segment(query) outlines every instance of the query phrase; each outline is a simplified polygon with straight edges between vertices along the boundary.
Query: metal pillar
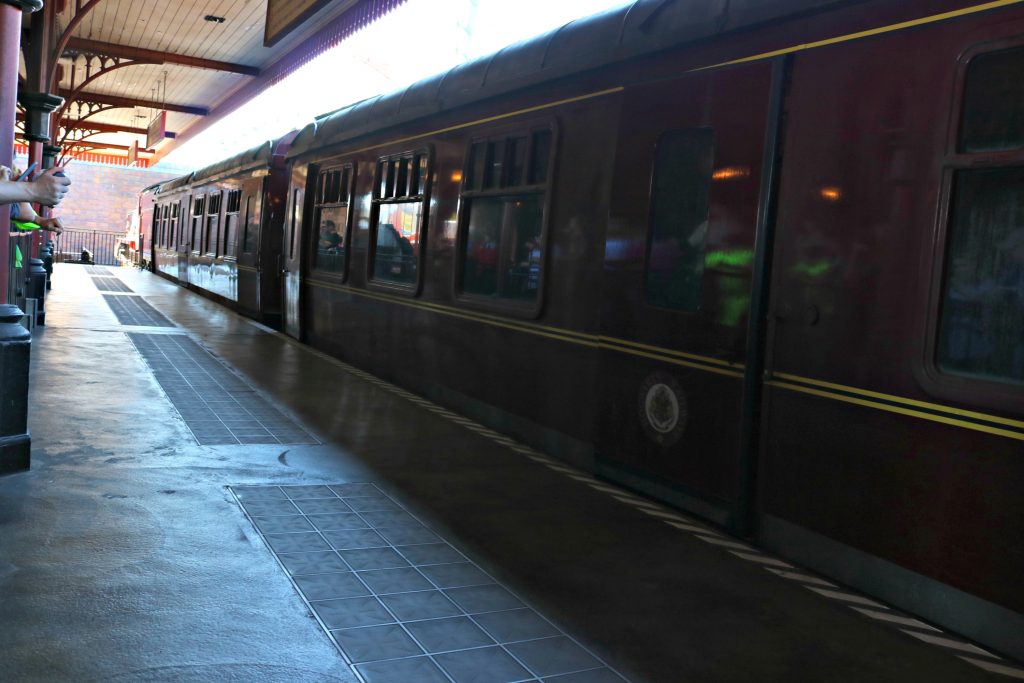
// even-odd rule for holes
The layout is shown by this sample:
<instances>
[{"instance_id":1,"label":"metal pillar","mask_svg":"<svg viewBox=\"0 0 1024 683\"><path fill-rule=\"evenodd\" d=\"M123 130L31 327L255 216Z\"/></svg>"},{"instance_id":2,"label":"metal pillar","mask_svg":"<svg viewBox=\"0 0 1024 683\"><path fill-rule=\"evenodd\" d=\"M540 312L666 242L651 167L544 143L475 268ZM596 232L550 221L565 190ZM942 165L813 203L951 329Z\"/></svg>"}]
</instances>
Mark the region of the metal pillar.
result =
<instances>
[{"instance_id":1,"label":"metal pillar","mask_svg":"<svg viewBox=\"0 0 1024 683\"><path fill-rule=\"evenodd\" d=\"M8 305L11 294L9 286L11 270L10 228L9 213L5 207L0 207L0 475L29 469L31 441L27 426L29 367L31 335L20 323L24 313L16 306ZM24 11L36 11L42 8L42 0L1 0L0 5L0 164L8 166L12 165L22 17Z\"/></svg>"}]
</instances>

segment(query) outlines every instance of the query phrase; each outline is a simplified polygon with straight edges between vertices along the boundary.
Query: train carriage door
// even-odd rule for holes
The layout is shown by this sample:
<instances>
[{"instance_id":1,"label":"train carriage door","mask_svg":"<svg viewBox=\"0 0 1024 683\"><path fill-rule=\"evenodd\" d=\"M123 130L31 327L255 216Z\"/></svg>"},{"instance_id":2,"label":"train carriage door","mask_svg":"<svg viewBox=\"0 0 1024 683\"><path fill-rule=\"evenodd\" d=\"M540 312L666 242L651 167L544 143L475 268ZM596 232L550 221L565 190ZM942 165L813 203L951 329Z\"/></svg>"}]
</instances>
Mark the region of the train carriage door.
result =
<instances>
[{"instance_id":1,"label":"train carriage door","mask_svg":"<svg viewBox=\"0 0 1024 683\"><path fill-rule=\"evenodd\" d=\"M189 283L189 271L190 253L193 248L193 243L197 241L197 232L200 228L204 204L204 197L196 195L186 198L183 204L184 209L188 213L182 216L177 247L177 278L182 283ZM195 216L198 210L199 217Z\"/></svg>"},{"instance_id":2,"label":"train carriage door","mask_svg":"<svg viewBox=\"0 0 1024 683\"><path fill-rule=\"evenodd\" d=\"M639 85L625 90L616 157L606 248L602 304L597 470L604 476L726 525L733 523L741 495L741 421L758 212L773 66L763 62L692 73L677 79Z\"/></svg>"},{"instance_id":3,"label":"train carriage door","mask_svg":"<svg viewBox=\"0 0 1024 683\"><path fill-rule=\"evenodd\" d=\"M301 291L304 263L303 228L307 196L314 193L307 193L307 177L315 179L317 175L316 166L307 167L296 165L292 170L288 193L285 219L282 223L281 270L282 301L284 330L288 335L298 339L302 339L302 322Z\"/></svg>"}]
</instances>

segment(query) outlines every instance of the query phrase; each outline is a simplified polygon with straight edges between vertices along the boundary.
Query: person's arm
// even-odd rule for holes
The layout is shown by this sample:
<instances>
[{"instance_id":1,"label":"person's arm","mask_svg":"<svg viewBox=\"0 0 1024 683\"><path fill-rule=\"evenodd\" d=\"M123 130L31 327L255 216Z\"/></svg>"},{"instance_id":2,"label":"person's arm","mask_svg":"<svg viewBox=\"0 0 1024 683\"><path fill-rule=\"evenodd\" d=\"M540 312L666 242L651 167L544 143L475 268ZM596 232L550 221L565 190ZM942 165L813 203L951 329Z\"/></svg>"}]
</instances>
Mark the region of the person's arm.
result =
<instances>
[{"instance_id":1,"label":"person's arm","mask_svg":"<svg viewBox=\"0 0 1024 683\"><path fill-rule=\"evenodd\" d=\"M66 193L71 182L67 177L55 177L55 173L64 171L62 167L53 167L36 177L35 181L25 182L6 180L0 175L0 204L21 203L21 202L38 203L47 206L55 206L60 203ZM9 179L9 170L7 174Z\"/></svg>"}]
</instances>

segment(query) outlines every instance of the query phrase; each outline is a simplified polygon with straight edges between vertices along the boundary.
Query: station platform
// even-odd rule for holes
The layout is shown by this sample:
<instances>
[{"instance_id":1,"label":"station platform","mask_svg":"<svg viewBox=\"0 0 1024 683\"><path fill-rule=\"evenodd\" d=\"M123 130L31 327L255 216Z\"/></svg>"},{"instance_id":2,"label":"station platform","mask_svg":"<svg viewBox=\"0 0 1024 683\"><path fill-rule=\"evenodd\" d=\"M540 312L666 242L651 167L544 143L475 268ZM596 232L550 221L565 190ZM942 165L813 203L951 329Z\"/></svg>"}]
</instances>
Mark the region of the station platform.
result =
<instances>
[{"instance_id":1,"label":"station platform","mask_svg":"<svg viewBox=\"0 0 1024 683\"><path fill-rule=\"evenodd\" d=\"M729 536L719 529L574 469L443 408L310 349L147 272L57 264L44 327L34 331L30 404L32 470L0 479L0 679L7 681L266 681L637 683L788 681L995 681L1024 678L1021 666Z\"/></svg>"}]
</instances>

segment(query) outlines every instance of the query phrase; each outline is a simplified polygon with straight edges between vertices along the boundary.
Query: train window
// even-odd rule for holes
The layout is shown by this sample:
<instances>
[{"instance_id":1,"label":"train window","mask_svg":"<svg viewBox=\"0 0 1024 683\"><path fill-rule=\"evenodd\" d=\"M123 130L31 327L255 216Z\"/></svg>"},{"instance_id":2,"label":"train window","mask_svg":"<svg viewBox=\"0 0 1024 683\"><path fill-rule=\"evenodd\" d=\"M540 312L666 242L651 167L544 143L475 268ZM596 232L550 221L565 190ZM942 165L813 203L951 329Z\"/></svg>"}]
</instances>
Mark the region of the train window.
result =
<instances>
[{"instance_id":1,"label":"train window","mask_svg":"<svg viewBox=\"0 0 1024 683\"><path fill-rule=\"evenodd\" d=\"M1024 384L1024 226L1024 165L999 168L960 170L955 175L944 284L937 343L937 365L944 372L997 382Z\"/></svg>"},{"instance_id":2,"label":"train window","mask_svg":"<svg viewBox=\"0 0 1024 683\"><path fill-rule=\"evenodd\" d=\"M1024 80L1019 77L1024 71L1024 46L979 55L970 61L967 67L964 89L964 105L959 145L961 151L968 153L988 152L1024 147Z\"/></svg>"},{"instance_id":3,"label":"train window","mask_svg":"<svg viewBox=\"0 0 1024 683\"><path fill-rule=\"evenodd\" d=\"M167 245L170 249L175 247L179 221L180 202L176 202L171 207L171 230Z\"/></svg>"},{"instance_id":4,"label":"train window","mask_svg":"<svg viewBox=\"0 0 1024 683\"><path fill-rule=\"evenodd\" d=\"M645 280L645 298L648 305L683 311L697 311L701 302L713 156L713 130L706 128L669 131L661 135L656 146L652 187L649 239Z\"/></svg>"},{"instance_id":5,"label":"train window","mask_svg":"<svg viewBox=\"0 0 1024 683\"><path fill-rule=\"evenodd\" d=\"M423 238L429 182L429 154L425 149L382 158L378 162L374 196L372 200L374 211L371 263L372 280L411 287L418 282L419 274L420 248Z\"/></svg>"},{"instance_id":6,"label":"train window","mask_svg":"<svg viewBox=\"0 0 1024 683\"><path fill-rule=\"evenodd\" d=\"M460 237L459 286L461 293L477 297L528 304L536 303L539 299L543 261L548 169L552 150L550 129L545 128L532 131L521 131L471 143L466 162L467 171L462 192L462 233Z\"/></svg>"},{"instance_id":7,"label":"train window","mask_svg":"<svg viewBox=\"0 0 1024 683\"><path fill-rule=\"evenodd\" d=\"M236 252L235 245L237 234L237 229L241 200L241 189L228 191L225 212L223 238L221 253L227 256L235 256Z\"/></svg>"},{"instance_id":8,"label":"train window","mask_svg":"<svg viewBox=\"0 0 1024 683\"><path fill-rule=\"evenodd\" d=\"M154 244L158 245L158 246L162 244L159 233L161 216L161 208L159 205L155 205L153 210L152 231L152 237Z\"/></svg>"},{"instance_id":9,"label":"train window","mask_svg":"<svg viewBox=\"0 0 1024 683\"><path fill-rule=\"evenodd\" d=\"M246 205L243 224L243 241L242 249L243 253L251 253L252 251L250 223L251 217L251 204L252 196L250 195L246 197Z\"/></svg>"},{"instance_id":10,"label":"train window","mask_svg":"<svg viewBox=\"0 0 1024 683\"><path fill-rule=\"evenodd\" d=\"M205 201L205 197L200 196L195 198L193 202L192 221L189 244L187 245L190 250L198 250L198 237L201 232L204 213Z\"/></svg>"},{"instance_id":11,"label":"train window","mask_svg":"<svg viewBox=\"0 0 1024 683\"><path fill-rule=\"evenodd\" d=\"M341 168L328 169L321 172L318 179L317 201L314 207L314 223L317 227L316 240L313 251L313 269L345 276L347 265L347 249L349 238L348 226L354 181L354 165L347 165ZM407 183L409 175L409 166L399 168Z\"/></svg>"},{"instance_id":12,"label":"train window","mask_svg":"<svg viewBox=\"0 0 1024 683\"><path fill-rule=\"evenodd\" d=\"M294 259L295 253L295 238L297 230L298 206L300 195L300 190L296 188L293 191L290 222L289 253L289 259Z\"/></svg>"},{"instance_id":13,"label":"train window","mask_svg":"<svg viewBox=\"0 0 1024 683\"><path fill-rule=\"evenodd\" d=\"M168 205L164 207L162 213L161 236L162 243L165 247L169 244L168 237L169 233L170 211L170 206Z\"/></svg>"},{"instance_id":14,"label":"train window","mask_svg":"<svg viewBox=\"0 0 1024 683\"><path fill-rule=\"evenodd\" d=\"M209 194L209 200L207 204L207 214L206 231L204 237L204 253L213 253L217 246L216 236L219 230L220 217L220 213L222 202L223 193Z\"/></svg>"}]
</instances>

